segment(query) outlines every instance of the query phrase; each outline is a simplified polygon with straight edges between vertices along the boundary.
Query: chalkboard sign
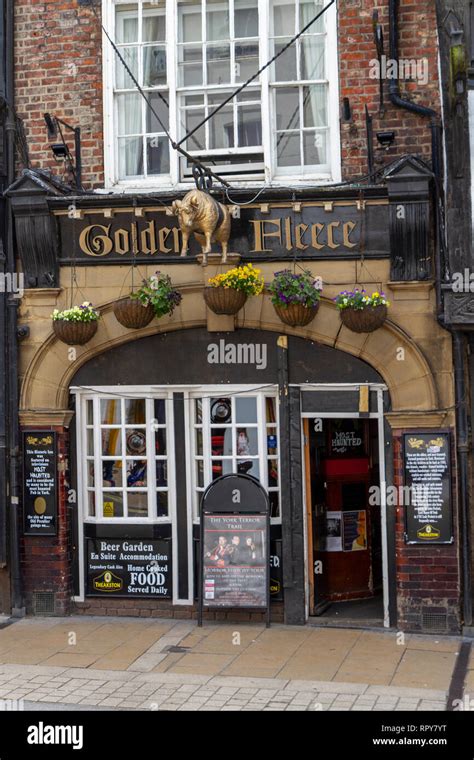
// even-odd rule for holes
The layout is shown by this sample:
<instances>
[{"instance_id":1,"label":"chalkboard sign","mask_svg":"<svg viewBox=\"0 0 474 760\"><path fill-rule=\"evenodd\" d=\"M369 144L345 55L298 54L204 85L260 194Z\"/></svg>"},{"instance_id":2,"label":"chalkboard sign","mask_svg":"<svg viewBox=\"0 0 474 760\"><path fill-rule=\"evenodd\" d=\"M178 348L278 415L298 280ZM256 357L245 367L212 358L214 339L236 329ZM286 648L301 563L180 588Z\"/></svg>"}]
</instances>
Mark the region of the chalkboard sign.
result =
<instances>
[{"instance_id":1,"label":"chalkboard sign","mask_svg":"<svg viewBox=\"0 0 474 760\"><path fill-rule=\"evenodd\" d=\"M203 608L241 608L267 610L267 624L269 623L270 577L269 502L266 492L255 478L242 474L229 474L216 479L205 491L201 504L201 547L199 609L199 625L201 625Z\"/></svg>"},{"instance_id":2,"label":"chalkboard sign","mask_svg":"<svg viewBox=\"0 0 474 760\"><path fill-rule=\"evenodd\" d=\"M450 467L450 443L449 434L434 432L423 434L404 434L404 469L405 537L406 544L444 544L453 542Z\"/></svg>"},{"instance_id":3,"label":"chalkboard sign","mask_svg":"<svg viewBox=\"0 0 474 760\"><path fill-rule=\"evenodd\" d=\"M126 540L113 538L87 539L87 596L109 596L133 598L153 597L157 599L171 597L171 567L170 542L163 540Z\"/></svg>"},{"instance_id":4,"label":"chalkboard sign","mask_svg":"<svg viewBox=\"0 0 474 760\"><path fill-rule=\"evenodd\" d=\"M49 431L35 431L23 431L23 494L24 516L24 535L56 535L57 531L57 456L56 433Z\"/></svg>"}]
</instances>

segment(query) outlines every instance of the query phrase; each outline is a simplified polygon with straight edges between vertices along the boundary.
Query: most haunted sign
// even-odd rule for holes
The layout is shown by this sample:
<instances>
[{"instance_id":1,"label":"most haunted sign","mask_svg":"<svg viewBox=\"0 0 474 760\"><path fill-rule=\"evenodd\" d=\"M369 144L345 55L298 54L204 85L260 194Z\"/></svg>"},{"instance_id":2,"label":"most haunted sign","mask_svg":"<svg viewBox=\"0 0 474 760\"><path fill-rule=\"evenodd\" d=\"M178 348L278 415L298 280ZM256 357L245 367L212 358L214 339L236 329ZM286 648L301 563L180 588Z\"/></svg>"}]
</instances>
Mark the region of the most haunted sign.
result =
<instances>
[{"instance_id":1,"label":"most haunted sign","mask_svg":"<svg viewBox=\"0 0 474 760\"><path fill-rule=\"evenodd\" d=\"M308 260L324 258L357 258L362 254L369 257L384 257L389 255L388 204L383 200L368 200L363 202L348 201L293 203L257 204L240 208L240 218L232 220L229 250L240 254L247 260L274 260L295 257ZM155 261L192 262L201 249L192 235L188 256L180 258L181 234L176 216L172 215L170 207L72 209L68 211L55 211L60 241L59 249L60 264L123 263L134 258L141 263ZM219 247L215 245L212 250L218 251Z\"/></svg>"}]
</instances>

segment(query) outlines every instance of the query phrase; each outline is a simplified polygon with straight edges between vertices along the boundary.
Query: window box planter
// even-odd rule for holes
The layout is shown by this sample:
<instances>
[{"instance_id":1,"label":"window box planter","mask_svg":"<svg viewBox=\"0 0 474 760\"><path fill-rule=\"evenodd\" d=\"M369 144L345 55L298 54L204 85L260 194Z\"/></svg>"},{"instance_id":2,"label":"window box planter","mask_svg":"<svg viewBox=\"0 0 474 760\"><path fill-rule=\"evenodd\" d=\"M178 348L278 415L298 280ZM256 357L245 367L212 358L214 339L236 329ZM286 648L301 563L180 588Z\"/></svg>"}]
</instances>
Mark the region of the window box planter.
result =
<instances>
[{"instance_id":1,"label":"window box planter","mask_svg":"<svg viewBox=\"0 0 474 760\"><path fill-rule=\"evenodd\" d=\"M334 299L339 310L342 323L349 329L356 333L370 333L380 328L387 318L387 310L390 304L383 293L375 292L368 296L365 290L360 290L356 289L353 291L343 291Z\"/></svg>"},{"instance_id":2,"label":"window box planter","mask_svg":"<svg viewBox=\"0 0 474 760\"><path fill-rule=\"evenodd\" d=\"M299 273L295 273L288 269L274 273L274 279L270 285L271 301L277 315L282 322L293 327L308 325L314 318L319 308L322 286L321 278L314 278L311 272L307 270Z\"/></svg>"},{"instance_id":3,"label":"window box planter","mask_svg":"<svg viewBox=\"0 0 474 760\"><path fill-rule=\"evenodd\" d=\"M137 298L125 297L115 302L113 306L114 315L120 324L129 329L137 329L145 327L151 322L155 315L154 309L151 303L144 305Z\"/></svg>"},{"instance_id":4,"label":"window box planter","mask_svg":"<svg viewBox=\"0 0 474 760\"><path fill-rule=\"evenodd\" d=\"M204 292L204 299L207 305L215 314L222 315L235 315L244 305L247 299L247 295L245 292L231 288L227 288L222 285L217 287L205 287Z\"/></svg>"},{"instance_id":5,"label":"window box planter","mask_svg":"<svg viewBox=\"0 0 474 760\"><path fill-rule=\"evenodd\" d=\"M319 303L313 306L309 307L302 304L294 303L287 306L278 305L274 304L275 311L281 321L293 327L298 326L307 326L314 318L319 309Z\"/></svg>"},{"instance_id":6,"label":"window box planter","mask_svg":"<svg viewBox=\"0 0 474 760\"><path fill-rule=\"evenodd\" d=\"M58 339L68 345L83 345L93 338L97 331L99 314L92 306L91 302L85 302L81 305L72 307L62 311L55 309L51 316L53 321L53 330Z\"/></svg>"},{"instance_id":7,"label":"window box planter","mask_svg":"<svg viewBox=\"0 0 474 760\"><path fill-rule=\"evenodd\" d=\"M387 306L383 305L379 305L374 307L368 307L364 309L357 309L350 307L343 310L340 313L342 323L350 330L356 333L370 333L380 328L386 320L387 314Z\"/></svg>"},{"instance_id":8,"label":"window box planter","mask_svg":"<svg viewBox=\"0 0 474 760\"><path fill-rule=\"evenodd\" d=\"M210 310L219 315L235 315L244 305L249 296L259 295L263 291L264 282L259 269L254 268L252 264L245 265L233 268L208 280L208 285L204 290L204 299Z\"/></svg>"}]
</instances>

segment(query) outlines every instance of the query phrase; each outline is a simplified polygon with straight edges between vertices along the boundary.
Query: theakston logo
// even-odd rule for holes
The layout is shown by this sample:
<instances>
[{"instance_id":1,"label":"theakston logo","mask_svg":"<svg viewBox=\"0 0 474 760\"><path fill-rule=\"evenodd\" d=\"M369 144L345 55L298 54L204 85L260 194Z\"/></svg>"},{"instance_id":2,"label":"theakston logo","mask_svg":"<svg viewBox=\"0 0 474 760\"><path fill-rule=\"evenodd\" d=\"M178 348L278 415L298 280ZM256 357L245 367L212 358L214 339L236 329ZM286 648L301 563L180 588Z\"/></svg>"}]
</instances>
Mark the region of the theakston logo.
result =
<instances>
[{"instance_id":1,"label":"theakston logo","mask_svg":"<svg viewBox=\"0 0 474 760\"><path fill-rule=\"evenodd\" d=\"M122 590L123 584L122 579L109 571L105 571L100 575L93 579L93 588L98 591L105 592L113 592Z\"/></svg>"},{"instance_id":2,"label":"theakston logo","mask_svg":"<svg viewBox=\"0 0 474 760\"><path fill-rule=\"evenodd\" d=\"M74 750L79 750L83 748L83 726L72 725L51 725L40 722L38 724L28 726L27 742L31 745L72 745Z\"/></svg>"},{"instance_id":3,"label":"theakston logo","mask_svg":"<svg viewBox=\"0 0 474 760\"><path fill-rule=\"evenodd\" d=\"M207 348L208 353L207 360L209 364L254 364L258 370L264 370L267 366L267 344L263 343L236 344L226 343L223 338L217 343L210 343Z\"/></svg>"},{"instance_id":4,"label":"theakston logo","mask_svg":"<svg viewBox=\"0 0 474 760\"><path fill-rule=\"evenodd\" d=\"M440 531L436 528L428 524L422 528L417 531L417 537L420 538L429 540L438 539L440 538Z\"/></svg>"}]
</instances>

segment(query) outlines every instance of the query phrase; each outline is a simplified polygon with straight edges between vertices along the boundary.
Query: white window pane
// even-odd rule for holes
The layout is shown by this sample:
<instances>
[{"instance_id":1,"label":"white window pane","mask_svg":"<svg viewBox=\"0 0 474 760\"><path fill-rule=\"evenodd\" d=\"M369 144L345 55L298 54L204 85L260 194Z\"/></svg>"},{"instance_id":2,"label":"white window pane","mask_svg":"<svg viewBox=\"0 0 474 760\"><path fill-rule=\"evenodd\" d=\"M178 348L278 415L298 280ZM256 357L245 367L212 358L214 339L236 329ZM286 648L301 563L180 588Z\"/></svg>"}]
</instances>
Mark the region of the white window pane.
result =
<instances>
[{"instance_id":1,"label":"white window pane","mask_svg":"<svg viewBox=\"0 0 474 760\"><path fill-rule=\"evenodd\" d=\"M293 44L283 53L280 56L274 63L274 77L275 81L293 81L297 80L296 51L296 46ZM281 51L289 41L289 39L275 42L275 54Z\"/></svg>"},{"instance_id":2,"label":"white window pane","mask_svg":"<svg viewBox=\"0 0 474 760\"><path fill-rule=\"evenodd\" d=\"M100 403L101 419L101 423L109 425L114 424L120 424L121 420L121 399L101 399Z\"/></svg>"},{"instance_id":3,"label":"white window pane","mask_svg":"<svg viewBox=\"0 0 474 760\"><path fill-rule=\"evenodd\" d=\"M291 3L284 5L275 5L273 13L274 29L274 36L283 36L288 35L292 36L295 32L295 9L296 3Z\"/></svg>"},{"instance_id":4,"label":"white window pane","mask_svg":"<svg viewBox=\"0 0 474 760\"><path fill-rule=\"evenodd\" d=\"M285 133L277 135L277 162L279 167L294 166L298 166L301 164L300 149L300 132L294 133Z\"/></svg>"},{"instance_id":5,"label":"white window pane","mask_svg":"<svg viewBox=\"0 0 474 760\"><path fill-rule=\"evenodd\" d=\"M157 492L156 496L157 498L157 517L164 517L168 516L168 492Z\"/></svg>"},{"instance_id":6,"label":"white window pane","mask_svg":"<svg viewBox=\"0 0 474 760\"><path fill-rule=\"evenodd\" d=\"M128 4L126 5L117 7L116 16L116 30L115 35L117 43L121 43L138 42L138 4Z\"/></svg>"},{"instance_id":7,"label":"white window pane","mask_svg":"<svg viewBox=\"0 0 474 760\"><path fill-rule=\"evenodd\" d=\"M234 147L234 134L233 111L232 106L227 106L220 110L209 122L209 149L216 149Z\"/></svg>"},{"instance_id":8,"label":"white window pane","mask_svg":"<svg viewBox=\"0 0 474 760\"><path fill-rule=\"evenodd\" d=\"M142 99L139 93L128 93L124 94L120 94L116 96L117 108L117 121L118 135L134 135L142 133L142 114L141 107Z\"/></svg>"},{"instance_id":9,"label":"white window pane","mask_svg":"<svg viewBox=\"0 0 474 760\"><path fill-rule=\"evenodd\" d=\"M143 87L155 87L166 84L167 80L166 50L164 46L148 46L143 49Z\"/></svg>"},{"instance_id":10,"label":"white window pane","mask_svg":"<svg viewBox=\"0 0 474 760\"><path fill-rule=\"evenodd\" d=\"M102 460L102 469L103 487L123 487L122 470L122 460Z\"/></svg>"},{"instance_id":11,"label":"white window pane","mask_svg":"<svg viewBox=\"0 0 474 760\"><path fill-rule=\"evenodd\" d=\"M258 456L258 434L256 428L247 428L237 427L236 434L236 453L238 457L253 456Z\"/></svg>"},{"instance_id":12,"label":"white window pane","mask_svg":"<svg viewBox=\"0 0 474 760\"><path fill-rule=\"evenodd\" d=\"M236 396L235 401L236 423L257 423L257 401L255 397L242 397Z\"/></svg>"},{"instance_id":13,"label":"white window pane","mask_svg":"<svg viewBox=\"0 0 474 760\"><path fill-rule=\"evenodd\" d=\"M155 465L156 473L156 486L160 488L167 487L168 483L167 468L167 462L164 460L158 460Z\"/></svg>"},{"instance_id":14,"label":"white window pane","mask_svg":"<svg viewBox=\"0 0 474 760\"><path fill-rule=\"evenodd\" d=\"M307 87L303 87L303 101L304 123L304 127L322 127L327 126L327 106L326 85L312 85Z\"/></svg>"},{"instance_id":15,"label":"white window pane","mask_svg":"<svg viewBox=\"0 0 474 760\"><path fill-rule=\"evenodd\" d=\"M121 60L116 56L115 61L116 83L116 89L129 89L136 88L132 78L127 71ZM138 47L123 47L119 49L122 57L127 65L128 69L132 72L133 77L138 81Z\"/></svg>"},{"instance_id":16,"label":"white window pane","mask_svg":"<svg viewBox=\"0 0 474 760\"><path fill-rule=\"evenodd\" d=\"M202 50L200 46L181 46L179 49L179 86L189 86L202 85Z\"/></svg>"},{"instance_id":17,"label":"white window pane","mask_svg":"<svg viewBox=\"0 0 474 760\"><path fill-rule=\"evenodd\" d=\"M143 146L141 137L130 137L128 138L119 138L118 143L118 152L119 174L120 179L133 176L139 176L143 175Z\"/></svg>"},{"instance_id":18,"label":"white window pane","mask_svg":"<svg viewBox=\"0 0 474 760\"><path fill-rule=\"evenodd\" d=\"M207 80L208 84L225 84L230 83L230 45L207 45Z\"/></svg>"},{"instance_id":19,"label":"white window pane","mask_svg":"<svg viewBox=\"0 0 474 760\"><path fill-rule=\"evenodd\" d=\"M184 126L184 132L187 134L195 128L205 117L205 113L204 108L199 108L197 109L190 109L183 112L182 119ZM201 126L187 141L186 148L191 151L201 150L205 149L205 126Z\"/></svg>"},{"instance_id":20,"label":"white window pane","mask_svg":"<svg viewBox=\"0 0 474 760\"><path fill-rule=\"evenodd\" d=\"M259 51L258 43L235 43L235 78L237 82L244 82L258 70L259 66Z\"/></svg>"},{"instance_id":21,"label":"white window pane","mask_svg":"<svg viewBox=\"0 0 474 760\"><path fill-rule=\"evenodd\" d=\"M128 517L148 517L148 497L146 492L128 492L127 496L128 506Z\"/></svg>"},{"instance_id":22,"label":"white window pane","mask_svg":"<svg viewBox=\"0 0 474 760\"><path fill-rule=\"evenodd\" d=\"M188 43L202 40L201 11L201 4L200 0L193 2L179 3L178 41Z\"/></svg>"},{"instance_id":23,"label":"white window pane","mask_svg":"<svg viewBox=\"0 0 474 760\"><path fill-rule=\"evenodd\" d=\"M152 175L169 174L170 170L169 149L169 140L165 137L155 136L153 137L148 137L146 146L147 154L147 174Z\"/></svg>"},{"instance_id":24,"label":"white window pane","mask_svg":"<svg viewBox=\"0 0 474 760\"><path fill-rule=\"evenodd\" d=\"M250 460L237 460L237 474L246 474L254 477L258 479L260 478L260 469L258 460L254 459Z\"/></svg>"},{"instance_id":25,"label":"white window pane","mask_svg":"<svg viewBox=\"0 0 474 760\"><path fill-rule=\"evenodd\" d=\"M324 38L318 37L303 37L300 44L301 58L301 78L305 80L325 79L325 54Z\"/></svg>"},{"instance_id":26,"label":"white window pane","mask_svg":"<svg viewBox=\"0 0 474 760\"><path fill-rule=\"evenodd\" d=\"M261 115L261 106L256 104L254 105L246 105L238 107L238 142L240 147L254 146L262 144Z\"/></svg>"},{"instance_id":27,"label":"white window pane","mask_svg":"<svg viewBox=\"0 0 474 760\"><path fill-rule=\"evenodd\" d=\"M311 165L326 164L327 161L326 156L326 132L303 132L303 142L304 164L307 165Z\"/></svg>"},{"instance_id":28,"label":"white window pane","mask_svg":"<svg viewBox=\"0 0 474 760\"><path fill-rule=\"evenodd\" d=\"M224 0L207 0L206 5L206 37L208 41L221 40L229 39L229 10L228 3Z\"/></svg>"},{"instance_id":29,"label":"white window pane","mask_svg":"<svg viewBox=\"0 0 474 760\"><path fill-rule=\"evenodd\" d=\"M125 415L125 425L136 424L145 424L146 420L145 407L145 399L124 399Z\"/></svg>"},{"instance_id":30,"label":"white window pane","mask_svg":"<svg viewBox=\"0 0 474 760\"><path fill-rule=\"evenodd\" d=\"M148 92L147 97L156 115L153 112L147 105L146 108L146 133L152 133L163 132L163 125L167 130L169 126L169 107L168 103L169 95L167 91L160 91L160 93L156 92Z\"/></svg>"},{"instance_id":31,"label":"white window pane","mask_svg":"<svg viewBox=\"0 0 474 760\"><path fill-rule=\"evenodd\" d=\"M119 492L108 491L110 492L103 491L103 514L104 518L123 517L124 513L123 494Z\"/></svg>"},{"instance_id":32,"label":"white window pane","mask_svg":"<svg viewBox=\"0 0 474 760\"><path fill-rule=\"evenodd\" d=\"M95 506L95 492L93 491L88 491L88 515L91 517L95 517L96 513Z\"/></svg>"},{"instance_id":33,"label":"white window pane","mask_svg":"<svg viewBox=\"0 0 474 760\"><path fill-rule=\"evenodd\" d=\"M252 5L248 0L234 0L234 18L235 38L250 37L257 37L259 32L258 19L258 9L255 3Z\"/></svg>"},{"instance_id":34,"label":"white window pane","mask_svg":"<svg viewBox=\"0 0 474 760\"><path fill-rule=\"evenodd\" d=\"M144 12L142 24L142 40L145 42L152 42L165 41L166 37L165 18L164 11L165 7L165 3L156 1L156 2L143 4L143 10ZM158 12L158 9L162 9L161 13Z\"/></svg>"},{"instance_id":35,"label":"white window pane","mask_svg":"<svg viewBox=\"0 0 474 760\"><path fill-rule=\"evenodd\" d=\"M300 127L299 108L299 89L296 87L277 88L275 91L276 117L276 130L282 130L298 129Z\"/></svg>"},{"instance_id":36,"label":"white window pane","mask_svg":"<svg viewBox=\"0 0 474 760\"><path fill-rule=\"evenodd\" d=\"M127 483L127 487L132 488L145 487L147 484L147 464L146 460L141 460L138 459L134 460L127 460L127 468L126 473Z\"/></svg>"},{"instance_id":37,"label":"white window pane","mask_svg":"<svg viewBox=\"0 0 474 760\"><path fill-rule=\"evenodd\" d=\"M320 13L324 6L323 0L308 0L310 1L301 0L300 5L300 28L304 28L312 19ZM309 27L308 33L323 33L325 30L325 13L320 18Z\"/></svg>"},{"instance_id":38,"label":"white window pane","mask_svg":"<svg viewBox=\"0 0 474 760\"><path fill-rule=\"evenodd\" d=\"M111 429L102 429L102 454L105 456L121 455L121 432L119 428L113 428Z\"/></svg>"}]
</instances>

